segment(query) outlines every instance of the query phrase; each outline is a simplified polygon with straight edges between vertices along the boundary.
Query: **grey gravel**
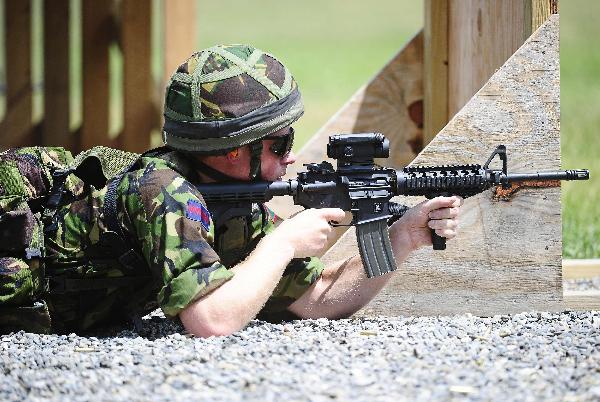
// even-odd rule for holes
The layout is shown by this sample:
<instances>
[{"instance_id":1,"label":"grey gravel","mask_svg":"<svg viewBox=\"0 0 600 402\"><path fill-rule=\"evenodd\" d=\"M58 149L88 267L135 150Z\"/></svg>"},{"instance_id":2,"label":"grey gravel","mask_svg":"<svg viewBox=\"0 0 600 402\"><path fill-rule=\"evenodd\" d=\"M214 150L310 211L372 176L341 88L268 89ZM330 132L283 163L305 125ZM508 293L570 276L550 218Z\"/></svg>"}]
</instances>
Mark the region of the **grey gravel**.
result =
<instances>
[{"instance_id":1,"label":"grey gravel","mask_svg":"<svg viewBox=\"0 0 600 402\"><path fill-rule=\"evenodd\" d=\"M563 281L563 289L566 291L596 291L600 290L600 277L595 277L587 279L571 279Z\"/></svg>"},{"instance_id":2,"label":"grey gravel","mask_svg":"<svg viewBox=\"0 0 600 402\"><path fill-rule=\"evenodd\" d=\"M95 401L161 401L182 400L247 401L321 401L342 400L365 401L401 401L405 400L600 401L600 311L553 313L535 312L480 318L468 314L445 317L391 317L305 320L275 325L255 320L243 331L227 337L200 339L186 336L182 327L158 311L144 318L140 334L129 328L112 328L94 336L62 335L38 335L22 332L0 336L0 401L42 400Z\"/></svg>"}]
</instances>

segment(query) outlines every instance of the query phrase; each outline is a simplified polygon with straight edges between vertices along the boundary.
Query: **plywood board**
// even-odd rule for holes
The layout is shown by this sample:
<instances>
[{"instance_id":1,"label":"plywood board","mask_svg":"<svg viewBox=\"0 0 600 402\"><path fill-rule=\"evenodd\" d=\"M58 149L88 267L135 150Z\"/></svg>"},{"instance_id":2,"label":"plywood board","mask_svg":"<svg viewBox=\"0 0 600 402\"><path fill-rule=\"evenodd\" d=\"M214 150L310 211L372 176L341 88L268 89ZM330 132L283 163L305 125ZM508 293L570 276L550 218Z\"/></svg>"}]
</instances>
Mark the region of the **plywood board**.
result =
<instances>
[{"instance_id":1,"label":"plywood board","mask_svg":"<svg viewBox=\"0 0 600 402\"><path fill-rule=\"evenodd\" d=\"M560 310L565 307L562 302L560 188L529 188L525 187L506 201L497 200L492 189L466 200L462 213L459 236L448 243L448 250L440 251L424 248L413 254L398 270L387 286L359 315L437 314L470 313L484 315L532 310ZM554 15L520 48L414 160L414 165L434 165L454 163L483 163L499 143L507 145L509 172L556 170L560 167L559 96L559 15ZM358 254L353 231L348 231L323 258L326 263ZM415 203L420 199L399 199L400 202Z\"/></svg>"}]
</instances>

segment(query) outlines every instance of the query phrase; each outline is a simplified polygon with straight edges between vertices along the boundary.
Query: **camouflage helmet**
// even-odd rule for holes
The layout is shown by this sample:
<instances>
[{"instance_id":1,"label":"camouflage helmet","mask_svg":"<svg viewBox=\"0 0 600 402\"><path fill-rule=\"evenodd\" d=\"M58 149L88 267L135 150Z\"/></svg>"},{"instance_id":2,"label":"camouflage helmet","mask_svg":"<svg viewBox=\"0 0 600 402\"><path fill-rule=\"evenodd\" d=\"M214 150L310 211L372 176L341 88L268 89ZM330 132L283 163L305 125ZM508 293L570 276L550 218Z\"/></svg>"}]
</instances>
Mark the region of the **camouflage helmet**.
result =
<instances>
[{"instance_id":1,"label":"camouflage helmet","mask_svg":"<svg viewBox=\"0 0 600 402\"><path fill-rule=\"evenodd\" d=\"M245 45L218 45L193 54L183 63L172 76L166 90L164 113L165 121L163 132L165 145L173 149L201 154L219 154L244 145L255 143L261 138L290 125L302 116L304 110L301 97L296 82L286 67L273 56L251 46Z\"/></svg>"}]
</instances>

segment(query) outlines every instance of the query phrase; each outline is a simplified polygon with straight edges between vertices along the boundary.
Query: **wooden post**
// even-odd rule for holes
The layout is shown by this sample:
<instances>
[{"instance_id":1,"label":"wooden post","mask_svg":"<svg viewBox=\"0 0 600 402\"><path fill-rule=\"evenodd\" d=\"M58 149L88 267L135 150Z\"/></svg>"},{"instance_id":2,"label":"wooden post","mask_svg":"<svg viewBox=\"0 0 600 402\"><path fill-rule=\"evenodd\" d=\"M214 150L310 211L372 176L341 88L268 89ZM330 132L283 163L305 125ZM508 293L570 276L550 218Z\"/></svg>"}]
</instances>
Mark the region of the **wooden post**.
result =
<instances>
[{"instance_id":1,"label":"wooden post","mask_svg":"<svg viewBox=\"0 0 600 402\"><path fill-rule=\"evenodd\" d=\"M0 147L9 147L19 145L35 145L36 139L32 137L32 92L31 69L31 0L22 0L18 1L5 1L5 18L4 22L5 30L6 58L6 113L1 126Z\"/></svg>"},{"instance_id":2,"label":"wooden post","mask_svg":"<svg viewBox=\"0 0 600 402\"><path fill-rule=\"evenodd\" d=\"M83 117L81 135L81 148L86 149L98 145L110 145L108 124L109 114L109 46L114 33L114 23L112 11L112 0L82 0L83 64Z\"/></svg>"},{"instance_id":3,"label":"wooden post","mask_svg":"<svg viewBox=\"0 0 600 402\"><path fill-rule=\"evenodd\" d=\"M148 149L150 142L150 133L156 122L155 108L153 98L151 64L151 0L123 0L122 5L121 36L121 42L124 61L124 129L122 135L121 144L124 150L135 152L142 152Z\"/></svg>"},{"instance_id":4,"label":"wooden post","mask_svg":"<svg viewBox=\"0 0 600 402\"><path fill-rule=\"evenodd\" d=\"M428 144L445 125L448 120L448 18L449 0L425 0L425 9L424 20L425 25L424 32L425 41L424 46L424 122L423 139L424 145Z\"/></svg>"},{"instance_id":5,"label":"wooden post","mask_svg":"<svg viewBox=\"0 0 600 402\"><path fill-rule=\"evenodd\" d=\"M454 116L491 76L524 42L557 8L557 0L426 0L425 5L425 36L426 40L425 61L425 139L432 139L443 126ZM448 62L447 71L447 82L445 74L444 62Z\"/></svg>"},{"instance_id":6,"label":"wooden post","mask_svg":"<svg viewBox=\"0 0 600 402\"><path fill-rule=\"evenodd\" d=\"M179 65L196 50L196 31L195 27L197 23L196 16L196 0L179 0L175 1L165 0L164 5L164 83L166 84Z\"/></svg>"},{"instance_id":7,"label":"wooden post","mask_svg":"<svg viewBox=\"0 0 600 402\"><path fill-rule=\"evenodd\" d=\"M69 82L70 78L69 59L69 6L70 0L44 0L44 109L43 132L43 145L63 146L71 150L75 148L75 138L70 132L70 101Z\"/></svg>"}]
</instances>

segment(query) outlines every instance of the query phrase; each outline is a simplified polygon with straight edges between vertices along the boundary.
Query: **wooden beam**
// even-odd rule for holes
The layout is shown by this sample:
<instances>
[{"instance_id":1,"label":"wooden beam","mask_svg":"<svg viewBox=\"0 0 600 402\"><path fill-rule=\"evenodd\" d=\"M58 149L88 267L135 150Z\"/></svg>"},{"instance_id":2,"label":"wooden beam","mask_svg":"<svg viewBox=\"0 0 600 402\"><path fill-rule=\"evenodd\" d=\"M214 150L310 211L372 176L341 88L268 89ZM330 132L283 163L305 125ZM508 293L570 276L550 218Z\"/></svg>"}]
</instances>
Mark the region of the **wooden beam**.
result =
<instances>
[{"instance_id":1,"label":"wooden beam","mask_svg":"<svg viewBox=\"0 0 600 402\"><path fill-rule=\"evenodd\" d=\"M327 159L326 148L330 134L343 133L382 132L390 141L390 158L377 161L386 166L400 168L410 163L423 147L422 127L423 121L423 36L421 31L407 43L390 62L365 85L358 90L350 99L310 140L299 152L297 162L289 167L286 178L296 177L298 171L305 170L303 164ZM278 197L269 202L269 206L275 210L279 216L288 217L303 208L292 205L290 197ZM335 234L331 236L330 247L347 228L337 228Z\"/></svg>"},{"instance_id":2,"label":"wooden beam","mask_svg":"<svg viewBox=\"0 0 600 402\"><path fill-rule=\"evenodd\" d=\"M115 32L115 26L112 11L112 0L82 0L83 68L82 74L83 82L83 108L82 115L81 148L86 149L98 145L111 146L109 138L109 47Z\"/></svg>"},{"instance_id":3,"label":"wooden beam","mask_svg":"<svg viewBox=\"0 0 600 402\"><path fill-rule=\"evenodd\" d=\"M164 83L166 84L179 65L185 61L196 50L197 36L195 27L197 23L196 16L196 0L182 0L172 1L164 0Z\"/></svg>"},{"instance_id":4,"label":"wooden beam","mask_svg":"<svg viewBox=\"0 0 600 402\"><path fill-rule=\"evenodd\" d=\"M153 95L151 64L151 0L123 0L121 4L122 9L121 30L121 45L124 62L124 128L121 141L123 149L132 152L142 152L148 149L150 144L150 133L156 122L156 116Z\"/></svg>"},{"instance_id":5,"label":"wooden beam","mask_svg":"<svg viewBox=\"0 0 600 402\"><path fill-rule=\"evenodd\" d=\"M425 39L424 60L424 100L424 126L423 139L424 145L428 144L449 120L448 111L448 22L449 0L426 0L424 16L425 22L424 35Z\"/></svg>"},{"instance_id":6,"label":"wooden beam","mask_svg":"<svg viewBox=\"0 0 600 402\"><path fill-rule=\"evenodd\" d=\"M21 1L6 1L4 17L6 54L5 60L6 70L6 112L1 127L3 133L0 137L0 147L10 147L20 145L36 145L31 136L32 130L32 92L31 69L31 0L23 0Z\"/></svg>"},{"instance_id":7,"label":"wooden beam","mask_svg":"<svg viewBox=\"0 0 600 402\"><path fill-rule=\"evenodd\" d=\"M527 38L545 22L550 15L558 13L558 0L532 0L524 2L524 7L525 21L530 21L530 23L524 25L524 37Z\"/></svg>"},{"instance_id":8,"label":"wooden beam","mask_svg":"<svg viewBox=\"0 0 600 402\"><path fill-rule=\"evenodd\" d=\"M565 291L564 296L565 304L569 310L583 310L587 311L592 310L600 310L600 291L596 290L590 290L588 291Z\"/></svg>"},{"instance_id":9,"label":"wooden beam","mask_svg":"<svg viewBox=\"0 0 600 402\"><path fill-rule=\"evenodd\" d=\"M564 259L562 262L562 270L564 279L590 279L596 277L600 277L600 259Z\"/></svg>"},{"instance_id":10,"label":"wooden beam","mask_svg":"<svg viewBox=\"0 0 600 402\"><path fill-rule=\"evenodd\" d=\"M69 32L69 10L70 0L44 0L44 118L42 123L43 127L43 141L44 145L63 146L70 150L74 148L74 137L70 132L70 93L69 88L70 76L69 45L70 41Z\"/></svg>"},{"instance_id":11,"label":"wooden beam","mask_svg":"<svg viewBox=\"0 0 600 402\"><path fill-rule=\"evenodd\" d=\"M532 187L523 189L508 200L499 200L492 189L466 200L461 215L459 235L448 243L448 249L440 252L425 248L413 253L394 275L390 283L359 315L430 315L464 313L487 315L533 310L560 311L565 307L562 301L560 191L558 187L542 188ZM558 16L552 16L491 78L486 84L419 155L411 165L438 165L451 163L464 164L485 161L498 144L506 144L508 151L508 166L511 171L535 171L554 170L560 165L559 96L559 73ZM326 264L358 254L354 231L347 231L333 248L322 257ZM404 198L396 201L413 204L422 199Z\"/></svg>"}]
</instances>

